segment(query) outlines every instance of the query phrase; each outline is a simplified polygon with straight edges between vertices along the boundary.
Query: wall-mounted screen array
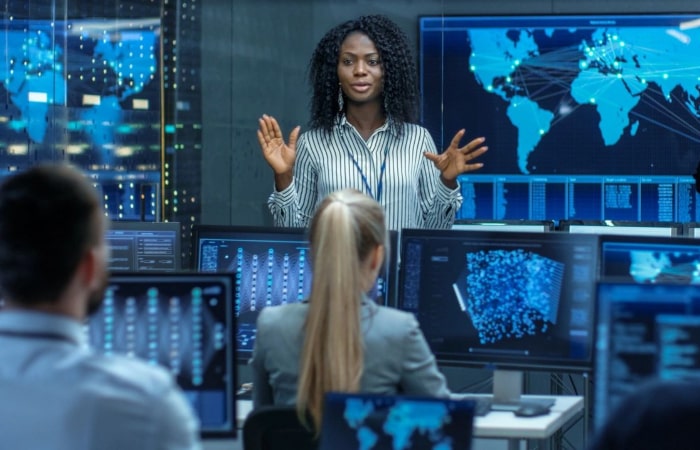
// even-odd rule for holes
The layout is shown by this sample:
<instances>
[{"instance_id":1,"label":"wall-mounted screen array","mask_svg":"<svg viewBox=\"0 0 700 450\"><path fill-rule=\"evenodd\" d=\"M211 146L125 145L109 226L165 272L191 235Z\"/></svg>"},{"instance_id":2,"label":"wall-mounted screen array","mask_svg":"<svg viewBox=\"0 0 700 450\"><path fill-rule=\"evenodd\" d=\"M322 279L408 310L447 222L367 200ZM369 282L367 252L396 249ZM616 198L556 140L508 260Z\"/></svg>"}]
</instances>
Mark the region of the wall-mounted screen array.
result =
<instances>
[{"instance_id":1,"label":"wall-mounted screen array","mask_svg":"<svg viewBox=\"0 0 700 450\"><path fill-rule=\"evenodd\" d=\"M86 326L90 344L99 352L106 354L123 354L144 359L150 363L162 365L175 376L199 418L202 435L207 436L235 436L237 428L235 402L236 385L235 354L235 315L233 311L235 283L232 274L205 274L187 273L137 274L118 274L111 277L101 309L91 316Z\"/></svg>"},{"instance_id":2,"label":"wall-mounted screen array","mask_svg":"<svg viewBox=\"0 0 700 450\"><path fill-rule=\"evenodd\" d=\"M456 217L467 219L576 219L644 221L699 221L698 196L692 174L698 162L697 148L700 141L695 124L700 114L700 98L696 68L700 63L700 31L697 14L596 15L549 15L509 16L426 16L419 19L419 48L422 119L440 149L447 147L455 132L469 123L470 137L485 136L492 149L480 158L485 164L481 170L460 177L464 202Z\"/></svg>"},{"instance_id":3,"label":"wall-mounted screen array","mask_svg":"<svg viewBox=\"0 0 700 450\"><path fill-rule=\"evenodd\" d=\"M610 235L602 235L601 239L600 274L601 278L642 283L667 283L700 284L700 240L683 237L624 236Z\"/></svg>"},{"instance_id":4,"label":"wall-mounted screen array","mask_svg":"<svg viewBox=\"0 0 700 450\"><path fill-rule=\"evenodd\" d=\"M112 221L106 234L106 240L110 250L110 256L108 266L110 271L117 272L151 271L149 272L175 271L180 269L180 255L181 239L180 224L176 222L126 222Z\"/></svg>"},{"instance_id":5,"label":"wall-mounted screen array","mask_svg":"<svg viewBox=\"0 0 700 450\"><path fill-rule=\"evenodd\" d=\"M609 414L623 397L634 392L637 386L644 381L652 378L700 380L700 285L660 284L644 284L624 282L602 282L598 284L597 299L598 320L594 404L594 421L597 427L601 426Z\"/></svg>"},{"instance_id":6,"label":"wall-mounted screen array","mask_svg":"<svg viewBox=\"0 0 700 450\"><path fill-rule=\"evenodd\" d=\"M286 303L299 302L307 298L311 288L312 272L309 247L305 228L270 228L235 226L198 226L194 228L195 250L194 269L203 272L227 272L236 274L235 310L238 317L238 356L243 360L250 356L255 340L257 315L262 308ZM397 266L396 251L390 250L391 258L386 263L386 269L380 276L373 290L369 295L381 304L393 304ZM397 232L391 232L390 237L393 242L388 245L393 249L397 244Z\"/></svg>"},{"instance_id":7,"label":"wall-mounted screen array","mask_svg":"<svg viewBox=\"0 0 700 450\"><path fill-rule=\"evenodd\" d=\"M0 114L0 141L4 150L0 156L0 176L32 166L38 162L64 159L85 169L102 195L104 213L116 220L160 220L161 189L162 70L161 39L162 32L159 6L143 3L130 11L140 19L121 20L104 18L80 18L66 19L61 13L55 20L27 19L6 14L0 22L0 45L4 50L4 63L0 65L0 90L5 100L5 108Z\"/></svg>"}]
</instances>

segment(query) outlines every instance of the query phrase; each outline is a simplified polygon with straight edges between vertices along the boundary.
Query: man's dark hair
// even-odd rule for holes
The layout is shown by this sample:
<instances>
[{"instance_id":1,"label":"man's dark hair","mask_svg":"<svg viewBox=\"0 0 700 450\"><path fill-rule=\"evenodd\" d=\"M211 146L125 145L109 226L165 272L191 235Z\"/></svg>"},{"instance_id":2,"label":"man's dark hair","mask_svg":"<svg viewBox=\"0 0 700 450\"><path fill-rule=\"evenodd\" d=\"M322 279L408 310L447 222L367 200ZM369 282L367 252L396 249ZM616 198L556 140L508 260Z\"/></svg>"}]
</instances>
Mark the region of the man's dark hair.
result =
<instances>
[{"instance_id":1,"label":"man's dark hair","mask_svg":"<svg viewBox=\"0 0 700 450\"><path fill-rule=\"evenodd\" d=\"M321 128L329 133L337 122L339 111L338 99L339 85L337 70L340 48L346 37L353 32L360 32L368 36L377 48L384 72L383 104L386 114L391 117L393 125L399 133L404 123L416 123L418 108L418 89L416 64L405 33L393 22L383 15L367 15L348 21L333 28L320 40L312 56L309 66L308 78L312 88L310 128Z\"/></svg>"},{"instance_id":2,"label":"man's dark hair","mask_svg":"<svg viewBox=\"0 0 700 450\"><path fill-rule=\"evenodd\" d=\"M55 299L68 284L82 257L89 248L99 242L99 202L96 191L85 176L76 169L66 164L41 164L5 179L0 185L0 292L16 303L28 306Z\"/></svg>"}]
</instances>

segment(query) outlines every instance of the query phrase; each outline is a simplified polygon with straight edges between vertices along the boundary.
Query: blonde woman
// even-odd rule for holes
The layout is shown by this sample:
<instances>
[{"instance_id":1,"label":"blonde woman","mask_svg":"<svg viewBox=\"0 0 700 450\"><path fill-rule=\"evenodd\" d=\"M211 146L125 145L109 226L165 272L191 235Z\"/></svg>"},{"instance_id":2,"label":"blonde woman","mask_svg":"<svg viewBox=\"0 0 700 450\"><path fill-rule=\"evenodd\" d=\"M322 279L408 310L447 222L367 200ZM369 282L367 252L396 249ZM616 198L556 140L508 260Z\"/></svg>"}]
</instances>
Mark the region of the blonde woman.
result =
<instances>
[{"instance_id":1,"label":"blonde woman","mask_svg":"<svg viewBox=\"0 0 700 450\"><path fill-rule=\"evenodd\" d=\"M343 190L331 194L323 200L312 219L309 232L314 275L310 296L307 302L266 308L259 314L255 347L251 364L254 372L254 409L263 405L296 405L301 416L309 412L316 430L320 429L323 397L327 391L366 392L388 394L401 393L415 395L450 396L445 380L412 314L377 305L365 295L374 284L384 258L386 237L384 210L374 199L355 190Z\"/></svg>"}]
</instances>

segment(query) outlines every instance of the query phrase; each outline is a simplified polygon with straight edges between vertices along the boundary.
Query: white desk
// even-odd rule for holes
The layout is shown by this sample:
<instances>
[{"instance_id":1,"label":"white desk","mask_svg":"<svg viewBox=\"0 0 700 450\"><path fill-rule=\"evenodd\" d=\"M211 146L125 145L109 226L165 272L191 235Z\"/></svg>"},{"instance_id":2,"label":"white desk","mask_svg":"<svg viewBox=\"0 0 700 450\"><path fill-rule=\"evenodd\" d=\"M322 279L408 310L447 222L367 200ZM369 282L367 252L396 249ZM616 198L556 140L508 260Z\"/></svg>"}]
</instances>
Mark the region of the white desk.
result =
<instances>
[{"instance_id":1,"label":"white desk","mask_svg":"<svg viewBox=\"0 0 700 450\"><path fill-rule=\"evenodd\" d=\"M584 408L584 401L582 396L533 396L525 395L523 399L548 397L556 400L549 414L536 417L525 418L515 416L512 412L502 411L493 411L485 416L476 417L474 423L474 438L480 438L503 439L507 440L509 450L519 449L520 441L530 439L547 439L568 422L580 415ZM245 419L252 409L252 401L240 399L237 403L237 412L239 428L241 428Z\"/></svg>"},{"instance_id":2,"label":"white desk","mask_svg":"<svg viewBox=\"0 0 700 450\"><path fill-rule=\"evenodd\" d=\"M474 424L474 437L481 438L507 439L509 450L519 449L520 440L533 439L546 439L550 437L566 423L580 415L584 408L584 400L582 396L552 396L556 401L549 414L536 417L517 417L512 412L502 411L493 411L485 416L476 417ZM542 398L543 396L527 396L523 398Z\"/></svg>"}]
</instances>

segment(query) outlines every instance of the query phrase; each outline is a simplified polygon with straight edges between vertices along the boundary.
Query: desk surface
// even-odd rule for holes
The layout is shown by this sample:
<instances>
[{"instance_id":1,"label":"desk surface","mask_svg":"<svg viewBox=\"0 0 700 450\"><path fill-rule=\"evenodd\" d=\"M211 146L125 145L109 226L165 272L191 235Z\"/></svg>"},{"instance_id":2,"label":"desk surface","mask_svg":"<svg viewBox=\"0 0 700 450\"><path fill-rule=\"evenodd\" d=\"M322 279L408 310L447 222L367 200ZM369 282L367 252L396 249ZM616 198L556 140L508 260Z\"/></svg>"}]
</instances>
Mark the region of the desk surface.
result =
<instances>
[{"instance_id":1,"label":"desk surface","mask_svg":"<svg viewBox=\"0 0 700 450\"><path fill-rule=\"evenodd\" d=\"M513 412L503 411L493 411L485 416L476 417L474 423L474 436L484 438L519 439L547 439L570 420L576 417L584 410L584 401L582 396L532 396L526 395L522 398L554 398L555 402L549 414L535 417L516 417Z\"/></svg>"},{"instance_id":2,"label":"desk surface","mask_svg":"<svg viewBox=\"0 0 700 450\"><path fill-rule=\"evenodd\" d=\"M485 438L516 439L547 439L566 423L578 415L584 408L583 396L532 396L526 395L522 398L554 398L555 402L549 414L541 416L525 418L515 416L513 412L503 411L493 411L485 416L476 417L474 423L474 437ZM240 399L237 403L237 411L239 426L242 427L243 422L252 408L252 401Z\"/></svg>"}]
</instances>

